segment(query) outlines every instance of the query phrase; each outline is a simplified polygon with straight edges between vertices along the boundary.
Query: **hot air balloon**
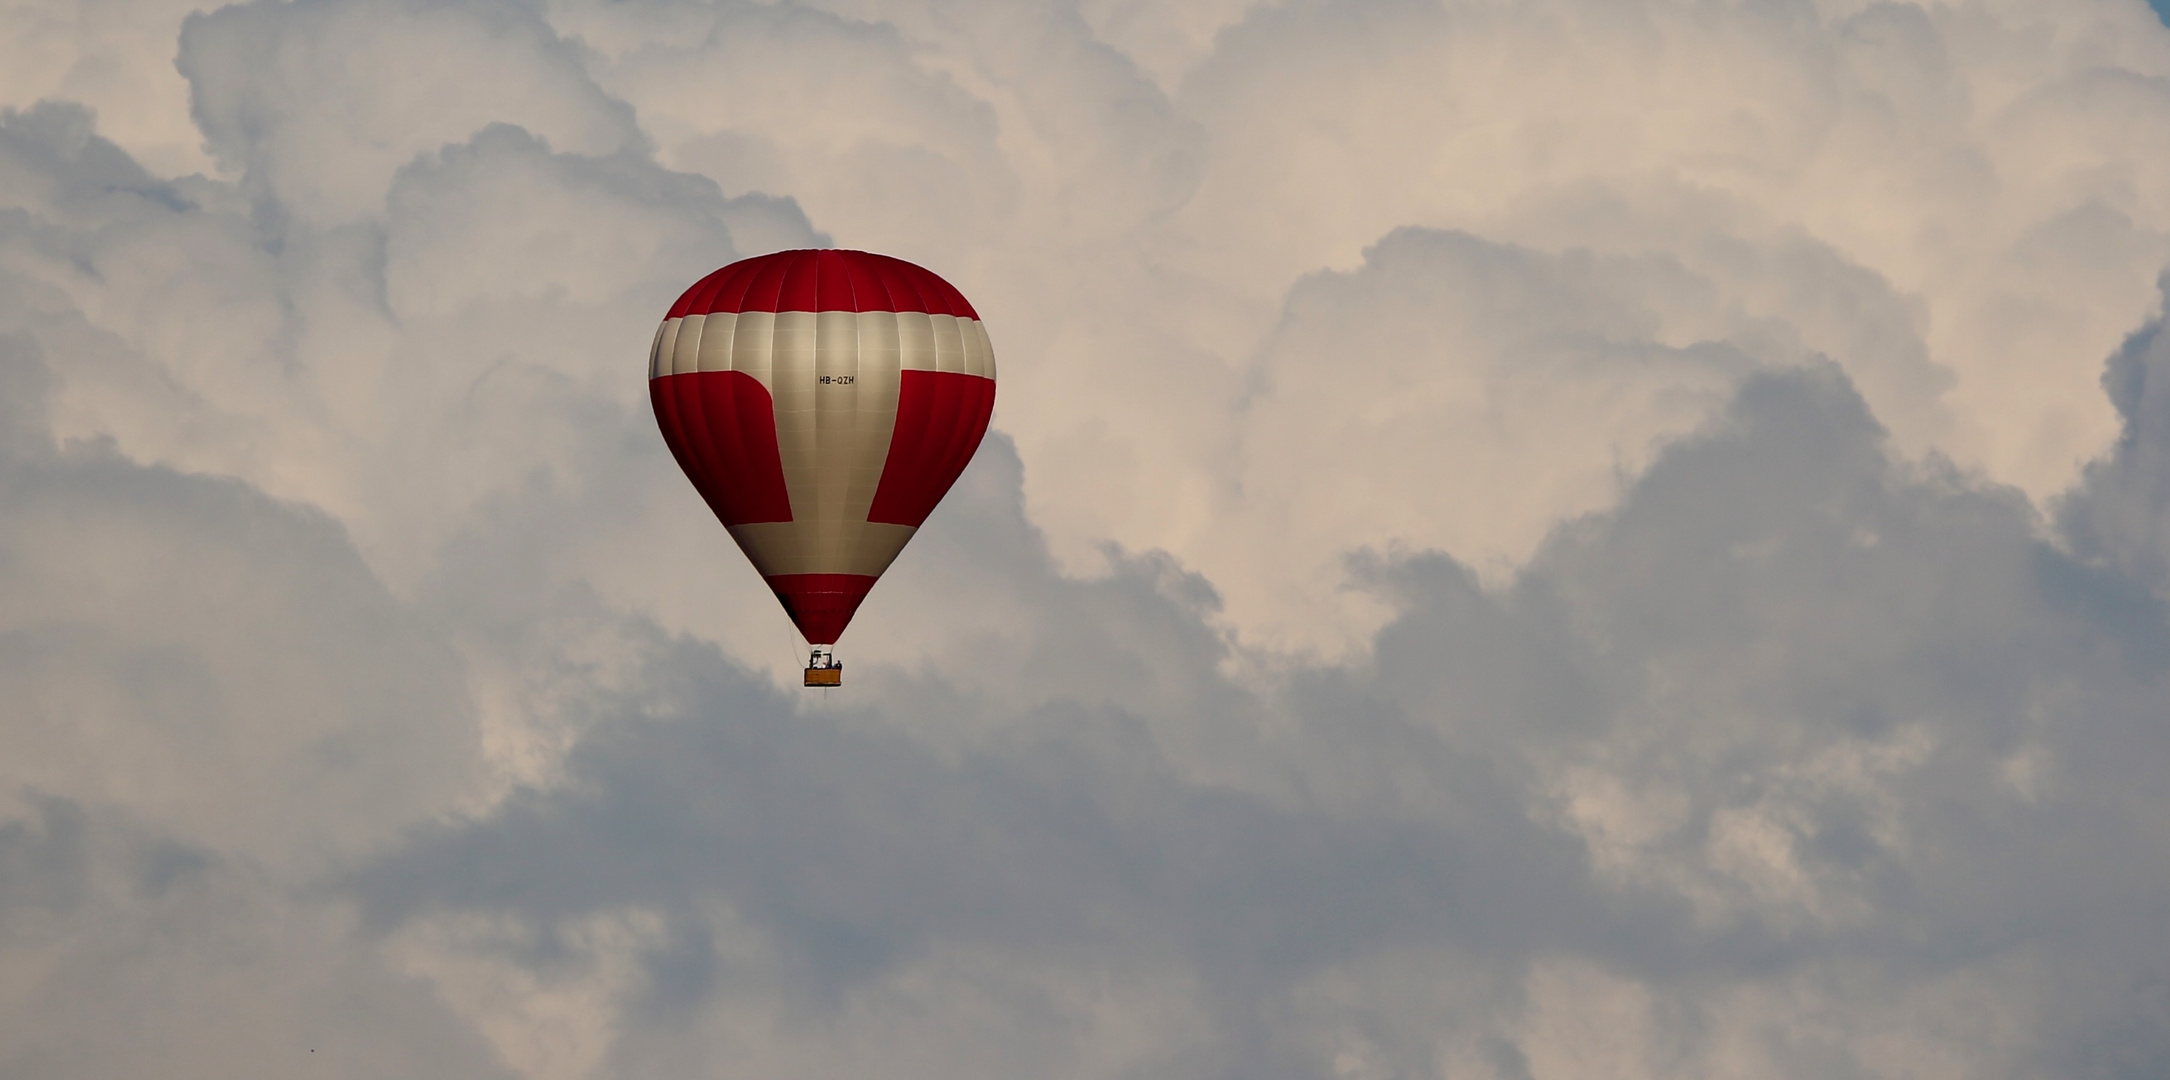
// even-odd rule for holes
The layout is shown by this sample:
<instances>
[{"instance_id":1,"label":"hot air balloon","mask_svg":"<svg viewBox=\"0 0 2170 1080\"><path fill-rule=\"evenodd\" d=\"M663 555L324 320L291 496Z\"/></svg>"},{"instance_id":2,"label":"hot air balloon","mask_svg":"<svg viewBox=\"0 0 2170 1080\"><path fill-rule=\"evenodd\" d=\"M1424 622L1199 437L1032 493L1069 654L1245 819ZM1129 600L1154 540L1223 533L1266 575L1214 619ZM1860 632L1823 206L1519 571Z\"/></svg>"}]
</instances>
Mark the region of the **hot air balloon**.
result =
<instances>
[{"instance_id":1,"label":"hot air balloon","mask_svg":"<svg viewBox=\"0 0 2170 1080\"><path fill-rule=\"evenodd\" d=\"M811 647L806 686L836 686L842 679L833 647L867 594L971 460L988 426L995 396L995 367L989 339L975 310L951 284L917 265L887 256L848 250L793 250L737 261L701 279L676 300L657 333L650 358L651 401L664 438L684 472L770 587Z\"/></svg>"}]
</instances>

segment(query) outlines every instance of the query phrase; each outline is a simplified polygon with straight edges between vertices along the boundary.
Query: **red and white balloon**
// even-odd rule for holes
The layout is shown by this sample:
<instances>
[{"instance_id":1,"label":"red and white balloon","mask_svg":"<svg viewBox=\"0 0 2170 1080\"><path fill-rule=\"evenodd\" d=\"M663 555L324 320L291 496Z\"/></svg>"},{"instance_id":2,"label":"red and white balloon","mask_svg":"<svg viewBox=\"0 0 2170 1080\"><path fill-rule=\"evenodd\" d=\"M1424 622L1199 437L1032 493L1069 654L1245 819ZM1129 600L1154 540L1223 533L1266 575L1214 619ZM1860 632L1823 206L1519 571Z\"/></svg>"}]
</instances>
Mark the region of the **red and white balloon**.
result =
<instances>
[{"instance_id":1,"label":"red and white balloon","mask_svg":"<svg viewBox=\"0 0 2170 1080\"><path fill-rule=\"evenodd\" d=\"M995 397L995 365L987 334L975 310L953 286L920 266L885 256L845 250L795 250L738 261L700 280L673 304L655 339L650 362L651 401L665 440L684 471L775 593L809 644L833 645L869 591L964 469L986 433Z\"/></svg>"}]
</instances>

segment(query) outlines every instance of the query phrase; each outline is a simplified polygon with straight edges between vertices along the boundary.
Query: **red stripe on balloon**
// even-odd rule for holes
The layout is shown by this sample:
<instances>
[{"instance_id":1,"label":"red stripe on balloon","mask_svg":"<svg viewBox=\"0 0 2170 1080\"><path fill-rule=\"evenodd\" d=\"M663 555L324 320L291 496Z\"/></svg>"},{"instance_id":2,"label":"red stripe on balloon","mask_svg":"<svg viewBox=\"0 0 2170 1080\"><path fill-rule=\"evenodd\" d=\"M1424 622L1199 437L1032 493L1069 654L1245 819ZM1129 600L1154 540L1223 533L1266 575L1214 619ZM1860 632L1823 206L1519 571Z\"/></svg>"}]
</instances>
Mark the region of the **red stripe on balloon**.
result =
<instances>
[{"instance_id":1,"label":"red stripe on balloon","mask_svg":"<svg viewBox=\"0 0 2170 1080\"><path fill-rule=\"evenodd\" d=\"M910 370L902 371L897 414L885 465L868 516L869 522L919 526L961 474L983 438L992 414L995 384L991 379L963 373Z\"/></svg>"},{"instance_id":2,"label":"red stripe on balloon","mask_svg":"<svg viewBox=\"0 0 2170 1080\"><path fill-rule=\"evenodd\" d=\"M944 455L935 466L938 472L954 477L959 476L970 463L989 425L994 399L995 381L966 375L959 385L959 401L946 442ZM933 498L938 502L950 485L946 484Z\"/></svg>"},{"instance_id":3,"label":"red stripe on balloon","mask_svg":"<svg viewBox=\"0 0 2170 1080\"><path fill-rule=\"evenodd\" d=\"M818 254L810 253L808 257L783 258L774 260L778 268L778 288L773 300L769 301L767 307L752 310L798 311L820 311L816 276L818 272Z\"/></svg>"},{"instance_id":4,"label":"red stripe on balloon","mask_svg":"<svg viewBox=\"0 0 2170 1080\"><path fill-rule=\"evenodd\" d=\"M720 517L726 511L714 493L722 487L717 478L726 473L705 415L704 403L692 375L679 375L651 381L651 398L654 403L659 393L668 400L676 418L682 446L681 462L692 462L686 471L696 490Z\"/></svg>"},{"instance_id":5,"label":"red stripe on balloon","mask_svg":"<svg viewBox=\"0 0 2170 1080\"><path fill-rule=\"evenodd\" d=\"M914 311L977 319L977 313L958 290L933 273L906 261L866 252L835 249L808 249L778 252L733 263L702 279L680 296L667 317L724 312L837 311Z\"/></svg>"},{"instance_id":6,"label":"red stripe on balloon","mask_svg":"<svg viewBox=\"0 0 2170 1080\"><path fill-rule=\"evenodd\" d=\"M676 461L698 490L702 487L701 478L706 470L682 422L674 394L661 377L650 381L651 402L661 432L668 448Z\"/></svg>"},{"instance_id":7,"label":"red stripe on balloon","mask_svg":"<svg viewBox=\"0 0 2170 1080\"><path fill-rule=\"evenodd\" d=\"M868 305L867 310L894 310L894 303L886 283L867 261L855 259L840 259L839 263L845 275L849 278L855 304L862 303Z\"/></svg>"},{"instance_id":8,"label":"red stripe on balloon","mask_svg":"<svg viewBox=\"0 0 2170 1080\"><path fill-rule=\"evenodd\" d=\"M770 576L765 579L807 641L815 645L833 645L850 622L857 609L877 580L874 576L846 574L791 574Z\"/></svg>"},{"instance_id":9,"label":"red stripe on balloon","mask_svg":"<svg viewBox=\"0 0 2170 1080\"><path fill-rule=\"evenodd\" d=\"M780 457L772 400L768 390L749 373L735 371L676 373L651 380L651 400L666 442L691 482L726 526L793 520Z\"/></svg>"}]
</instances>

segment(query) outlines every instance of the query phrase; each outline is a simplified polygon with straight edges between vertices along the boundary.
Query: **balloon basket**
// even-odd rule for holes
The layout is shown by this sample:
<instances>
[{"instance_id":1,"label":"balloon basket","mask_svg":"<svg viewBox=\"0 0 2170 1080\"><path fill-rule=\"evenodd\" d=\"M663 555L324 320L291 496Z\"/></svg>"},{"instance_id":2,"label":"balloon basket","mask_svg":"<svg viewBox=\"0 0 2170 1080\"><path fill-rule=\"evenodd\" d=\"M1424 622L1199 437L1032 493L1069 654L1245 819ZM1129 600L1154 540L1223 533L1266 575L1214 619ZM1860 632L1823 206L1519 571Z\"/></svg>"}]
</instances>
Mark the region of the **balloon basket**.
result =
<instances>
[{"instance_id":1,"label":"balloon basket","mask_svg":"<svg viewBox=\"0 0 2170 1080\"><path fill-rule=\"evenodd\" d=\"M836 660L832 649L826 646L815 646L804 674L804 686L809 687L837 687L841 685L842 664Z\"/></svg>"}]
</instances>

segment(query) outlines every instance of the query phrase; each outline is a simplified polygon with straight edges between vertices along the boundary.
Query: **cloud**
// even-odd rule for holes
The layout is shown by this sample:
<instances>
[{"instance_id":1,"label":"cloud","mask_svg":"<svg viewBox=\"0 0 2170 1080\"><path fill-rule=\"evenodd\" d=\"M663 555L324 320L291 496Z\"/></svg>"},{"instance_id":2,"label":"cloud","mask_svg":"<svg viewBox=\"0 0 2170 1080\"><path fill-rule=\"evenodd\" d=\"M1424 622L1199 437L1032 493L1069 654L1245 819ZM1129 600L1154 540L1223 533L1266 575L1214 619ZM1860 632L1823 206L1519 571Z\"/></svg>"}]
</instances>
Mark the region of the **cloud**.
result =
<instances>
[{"instance_id":1,"label":"cloud","mask_svg":"<svg viewBox=\"0 0 2170 1080\"><path fill-rule=\"evenodd\" d=\"M423 5L334 3L234 5L188 19L182 31L177 65L190 81L192 110L212 152L228 167L243 170L245 188L280 210L315 224L338 224L377 210L389 175L416 155L465 138L493 122L522 125L571 152L608 153L640 142L630 111L601 93L586 76L575 54L532 9L510 4Z\"/></svg>"},{"instance_id":2,"label":"cloud","mask_svg":"<svg viewBox=\"0 0 2170 1080\"><path fill-rule=\"evenodd\" d=\"M2101 383L2123 418L2122 435L2109 454L2089 465L2086 486L2066 496L2059 505L2060 522L2080 552L2150 585L2159 595L2170 582L2170 564L2166 564L2162 514L2170 499L2164 461L2166 414L2164 372L2170 369L2170 336L2165 336L2163 317L2159 317L2130 336L2108 364ZM2166 297L2170 297L2170 278L2162 282Z\"/></svg>"},{"instance_id":3,"label":"cloud","mask_svg":"<svg viewBox=\"0 0 2170 1080\"><path fill-rule=\"evenodd\" d=\"M387 970L368 950L354 948L349 919L320 905L296 904L256 866L174 838L164 824L142 821L116 809L50 796L35 800L0 829L0 944L9 962L0 973L0 1067L12 1076L50 1080L118 1075L210 1076L252 1072L271 1063L337 1077L382 1075L382 1070L492 1078L514 1076L497 1063L488 1044L437 1006L423 985Z\"/></svg>"},{"instance_id":4,"label":"cloud","mask_svg":"<svg viewBox=\"0 0 2170 1080\"><path fill-rule=\"evenodd\" d=\"M35 1L9 9L0 39L0 793L0 1071L12 1076L235 1075L291 1058L333 1075L1671 1076L2154 1076L2170 1061L2163 946L2165 785L2161 270L2170 259L2170 36L2141 4L1212 3L416 4L337 0L83 10ZM1005 378L996 435L854 624L845 691L803 696L789 627L662 450L635 373L659 312L692 277L742 254L833 241L930 264L989 312Z\"/></svg>"},{"instance_id":5,"label":"cloud","mask_svg":"<svg viewBox=\"0 0 2170 1080\"><path fill-rule=\"evenodd\" d=\"M441 633L388 594L332 521L302 508L280 505L239 482L138 465L97 443L56 447L42 441L35 412L49 378L34 341L11 336L6 345L11 405L7 474L5 674L13 746L4 783L7 790L121 803L217 850L308 863L359 851L458 803L481 765L458 662ZM202 784L214 776L222 797L202 799Z\"/></svg>"},{"instance_id":6,"label":"cloud","mask_svg":"<svg viewBox=\"0 0 2170 1080\"><path fill-rule=\"evenodd\" d=\"M128 462L107 443L52 443L41 412L54 381L34 337L0 336L0 491L8 509L0 525L0 680L9 750L0 773L0 1071L25 1078L234 1073L321 1053L329 1075L373 1075L379 1067L501 1076L488 1047L357 942L341 906L307 899L307 877L394 840L401 829L467 802L482 771L482 750L458 659L440 630L388 595L331 520L231 481Z\"/></svg>"},{"instance_id":7,"label":"cloud","mask_svg":"<svg viewBox=\"0 0 2170 1080\"><path fill-rule=\"evenodd\" d=\"M1235 487L1218 514L1218 543L1202 564L1213 577L1256 588L1230 564L1280 560L1289 580L1333 583L1335 565L1351 547L1402 545L1462 552L1469 561L1497 570L1522 565L1558 516L1609 507L1623 479L1641 474L1656 448L1700 424L1761 361L1724 337L1750 338L1752 327L1718 308L1715 284L1665 256L1552 255L1456 233L1404 229L1383 239L1352 274L1322 274L1299 283L1252 374L1256 384L1239 413ZM1240 623L1264 622L1260 609L1293 608L1283 584L1266 596L1240 595ZM1297 618L1311 631L1334 617L1341 597L1321 590ZM1494 508L1495 517L1478 523L1458 512L1471 504Z\"/></svg>"},{"instance_id":8,"label":"cloud","mask_svg":"<svg viewBox=\"0 0 2170 1080\"><path fill-rule=\"evenodd\" d=\"M76 101L100 113L107 136L118 140L153 170L167 176L210 171L215 167L188 112L189 85L173 64L176 37L186 16L213 6L190 0L135 0L129 3L86 7L35 3L13 3L0 10L0 100L13 108L46 99Z\"/></svg>"},{"instance_id":9,"label":"cloud","mask_svg":"<svg viewBox=\"0 0 2170 1080\"><path fill-rule=\"evenodd\" d=\"M1882 433L1833 369L1753 377L1714 427L1666 452L1616 510L1556 535L1508 591L1492 594L1438 555L1377 565L1372 580L1402 607L1368 670L1306 669L1267 690L1215 675L1223 648L1153 559L1125 559L1101 582L1065 581L1037 561L1035 623L1016 652L987 658L1024 684L996 694L938 676L880 675L870 704L807 712L703 644L650 636L639 698L603 694L562 786L519 793L486 818L432 829L354 879L373 926L397 940L489 915L527 944L498 963L547 967L602 919L648 927L606 1072L637 1073L705 1056L838 1069L864 1064L907 1014L928 1019L900 1073L972 1070L1007 1050L1106 1071L1173 1069L1199 1075L1319 1075L1347 1055L1381 1072L1438 1070L1449 1057L1564 1075L1601 1055L1626 1075L1713 1071L1891 1073L1908 1060L1943 1060L1959 1071L2117 1075L2093 1050L2095 1025L2120 1016L2122 1056L2159 1065L2170 1027L2131 1005L2170 958L2144 944L2162 896L2159 683L2170 656L2164 608L2042 541L2023 496L1889 458ZM1941 1027L1956 1011L1986 1006L2030 1015L2029 1038L1982 1045ZM1181 1030L1138 1040L1172 991L1187 1018ZM1078 656L1108 679L1099 695L1064 676ZM938 750L925 734L975 732ZM1592 1008L1617 1018L1575 1031Z\"/></svg>"},{"instance_id":10,"label":"cloud","mask_svg":"<svg viewBox=\"0 0 2170 1080\"><path fill-rule=\"evenodd\" d=\"M904 229L882 239L889 245L954 247L966 237L985 245L999 235L1018 186L997 144L996 112L947 77L914 62L911 49L894 28L805 8L733 4L692 25L672 25L640 33L624 23L656 16L656 9L598 5L573 7L571 23L611 55L598 77L604 86L639 106L644 124L658 135L662 161L716 178L729 191L791 192L832 227Z\"/></svg>"},{"instance_id":11,"label":"cloud","mask_svg":"<svg viewBox=\"0 0 2170 1080\"><path fill-rule=\"evenodd\" d=\"M2064 484L2114 423L2090 385L2096 360L2144 316L2161 240L2128 258L2098 244L2085 264L2044 265L2023 238L2085 218L2122 219L2111 232L2160 238L2165 220L2153 183L2127 182L2110 131L2150 140L2161 126L2133 112L2162 109L2160 36L2135 4L2098 23L2072 9L2038 9L2039 21L1905 4L1826 8L1429 4L1287 5L1261 9L1227 35L1185 83L1182 104L1216 133L1200 196L1186 205L1179 224L1217 271L1273 289L1322 263L1348 269L1377 238L1403 225L1464 229L1497 241L1629 253L1663 251L1710 275L1722 300L1785 322L1845 367L1909 448L1933 446L2044 493ZM1776 264L1737 278L1741 257L1808 239L1892 291L1914 313L1865 325L1819 313L1829 294L1814 266ZM2066 273L2116 275L2119 313L2096 320L2061 301ZM2036 34L2022 91L2000 82L2004 44ZM2087 98L2103 103L2054 136L2034 118ZM1978 414L2001 417L1996 429L1969 427ZM2069 369L2038 359L2069 354Z\"/></svg>"}]
</instances>

